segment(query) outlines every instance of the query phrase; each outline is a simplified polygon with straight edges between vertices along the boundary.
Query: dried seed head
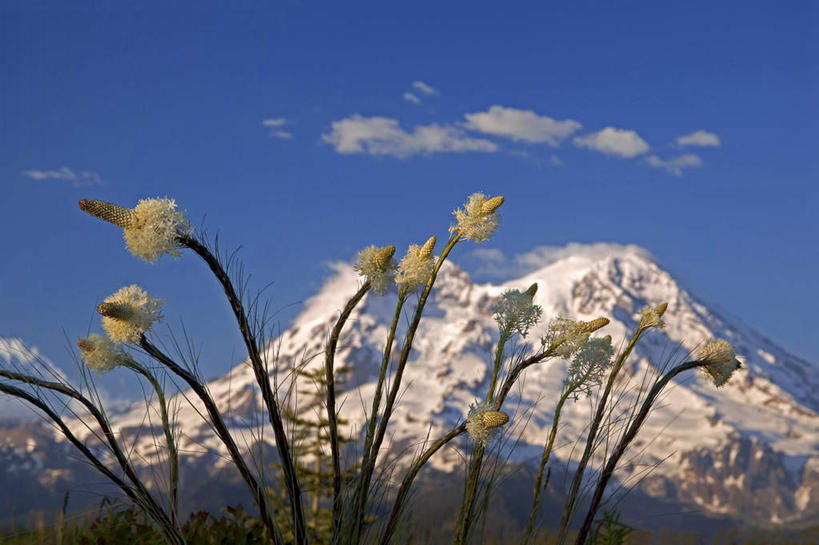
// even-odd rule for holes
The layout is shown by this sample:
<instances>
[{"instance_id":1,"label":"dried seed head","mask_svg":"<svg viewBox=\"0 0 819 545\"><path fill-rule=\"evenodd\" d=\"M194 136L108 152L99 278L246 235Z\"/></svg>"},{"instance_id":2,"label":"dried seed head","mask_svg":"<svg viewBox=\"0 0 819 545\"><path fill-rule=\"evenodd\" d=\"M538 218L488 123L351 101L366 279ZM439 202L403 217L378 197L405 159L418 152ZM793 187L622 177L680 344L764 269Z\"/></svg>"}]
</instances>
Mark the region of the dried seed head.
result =
<instances>
[{"instance_id":1,"label":"dried seed head","mask_svg":"<svg viewBox=\"0 0 819 545\"><path fill-rule=\"evenodd\" d=\"M538 285L537 283L533 283L524 293L531 299L533 299L538 289Z\"/></svg>"},{"instance_id":2,"label":"dried seed head","mask_svg":"<svg viewBox=\"0 0 819 545\"><path fill-rule=\"evenodd\" d=\"M133 220L133 210L110 203L104 201L83 199L79 201L79 207L84 211L89 214L124 228L129 228Z\"/></svg>"},{"instance_id":3,"label":"dried seed head","mask_svg":"<svg viewBox=\"0 0 819 545\"><path fill-rule=\"evenodd\" d=\"M488 215L494 212L503 204L504 200L504 196L496 196L484 202L481 206L481 211L482 215Z\"/></svg>"},{"instance_id":4,"label":"dried seed head","mask_svg":"<svg viewBox=\"0 0 819 545\"><path fill-rule=\"evenodd\" d=\"M94 369L101 373L105 371L109 371L120 365L134 364L132 359L121 347L110 340L95 333L86 338L77 340L77 344L81 351L81 357L84 362L89 368Z\"/></svg>"},{"instance_id":5,"label":"dried seed head","mask_svg":"<svg viewBox=\"0 0 819 545\"><path fill-rule=\"evenodd\" d=\"M427 259L431 257L437 240L435 236L431 236L424 244L419 251L419 257L422 259Z\"/></svg>"},{"instance_id":6,"label":"dried seed head","mask_svg":"<svg viewBox=\"0 0 819 545\"><path fill-rule=\"evenodd\" d=\"M105 317L118 319L121 320L129 320L133 315L133 309L130 305L118 303L102 303L97 306L97 310L99 314Z\"/></svg>"},{"instance_id":7,"label":"dried seed head","mask_svg":"<svg viewBox=\"0 0 819 545\"><path fill-rule=\"evenodd\" d=\"M484 426L489 429L498 427L504 425L509 421L509 417L506 413L499 411L494 411L491 410L480 413L480 418Z\"/></svg>"},{"instance_id":8,"label":"dried seed head","mask_svg":"<svg viewBox=\"0 0 819 545\"><path fill-rule=\"evenodd\" d=\"M498 432L500 427L507 423L509 419L508 415L502 412L495 410L491 403L481 402L471 405L467 416L466 425L466 429L472 439L481 444L486 445Z\"/></svg>"},{"instance_id":9,"label":"dried seed head","mask_svg":"<svg viewBox=\"0 0 819 545\"><path fill-rule=\"evenodd\" d=\"M591 333L600 329L610 323L609 319L604 317L600 317L593 320L586 322L582 322L584 328L587 332Z\"/></svg>"}]
</instances>

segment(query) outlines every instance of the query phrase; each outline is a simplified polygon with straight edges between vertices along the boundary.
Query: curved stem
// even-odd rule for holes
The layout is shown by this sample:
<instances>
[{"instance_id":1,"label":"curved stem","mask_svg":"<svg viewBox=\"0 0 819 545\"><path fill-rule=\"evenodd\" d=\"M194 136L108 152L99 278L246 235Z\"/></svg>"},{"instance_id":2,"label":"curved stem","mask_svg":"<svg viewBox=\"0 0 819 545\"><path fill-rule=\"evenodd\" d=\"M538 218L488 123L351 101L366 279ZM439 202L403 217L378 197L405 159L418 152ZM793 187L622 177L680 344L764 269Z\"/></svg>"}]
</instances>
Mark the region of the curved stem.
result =
<instances>
[{"instance_id":1,"label":"curved stem","mask_svg":"<svg viewBox=\"0 0 819 545\"><path fill-rule=\"evenodd\" d=\"M216 257L201 243L191 236L183 235L178 237L180 244L192 250L204 260L222 286L236 319L248 353L254 373L267 409L269 420L273 429L290 502L296 544L302 545L307 543L300 487L286 434L275 394L271 386L269 373L261 358L255 336L249 325L246 313L229 277Z\"/></svg>"},{"instance_id":2,"label":"curved stem","mask_svg":"<svg viewBox=\"0 0 819 545\"><path fill-rule=\"evenodd\" d=\"M585 469L592 455L597 432L605 413L606 404L616 378L624 363L633 350L641 335L647 328L638 327L630 339L625 349L618 357L610 372L605 388L598 404L596 412L591 422L584 450L573 479L569 494L562 513L559 537L559 545L565 545L568 533L568 527L571 520Z\"/></svg>"},{"instance_id":3,"label":"curved stem","mask_svg":"<svg viewBox=\"0 0 819 545\"><path fill-rule=\"evenodd\" d=\"M646 397L639 412L620 441L607 462L600 476L587 514L575 542L575 545L584 545L602 498L605 489L620 459L629 445L633 441L651 409L657 397L668 383L676 376L684 371L706 365L700 361L689 361L674 368L668 372L661 378L657 380Z\"/></svg>"},{"instance_id":4,"label":"curved stem","mask_svg":"<svg viewBox=\"0 0 819 545\"><path fill-rule=\"evenodd\" d=\"M339 527L341 512L341 475L337 418L336 409L334 366L334 359L338 342L342 329L353 310L371 287L371 283L367 280L347 303L340 315L331 333L325 352L326 409L327 413L332 462L333 506L332 522L334 531Z\"/></svg>"},{"instance_id":5,"label":"curved stem","mask_svg":"<svg viewBox=\"0 0 819 545\"><path fill-rule=\"evenodd\" d=\"M200 381L191 373L180 366L152 344L142 335L140 339L140 345L146 353L167 367L175 374L184 380L204 404L214 430L227 449L232 461L249 487L257 504L262 521L274 543L280 545L278 529L271 517L268 509L266 492L250 471L228 429L213 399Z\"/></svg>"},{"instance_id":6,"label":"curved stem","mask_svg":"<svg viewBox=\"0 0 819 545\"><path fill-rule=\"evenodd\" d=\"M432 444L412 466L405 476L398 491L386 528L379 543L382 545L388 545L396 529L403 507L415 478L422 467L431 457L450 441L466 431L466 424L463 423L452 430L447 434Z\"/></svg>"},{"instance_id":7,"label":"curved stem","mask_svg":"<svg viewBox=\"0 0 819 545\"><path fill-rule=\"evenodd\" d=\"M169 455L169 494L171 509L171 518L174 523L178 525L178 496L179 464L178 451L175 440L172 433L164 392L161 386L157 380L149 370L138 364L134 363L126 366L148 379L157 394L164 433Z\"/></svg>"},{"instance_id":8,"label":"curved stem","mask_svg":"<svg viewBox=\"0 0 819 545\"><path fill-rule=\"evenodd\" d=\"M23 400L43 411L60 429L61 433L86 457L97 470L119 487L132 502L142 507L146 513L158 524L166 540L173 545L185 545L184 537L150 495L143 495L144 488L139 481L135 482L136 491L116 475L95 456L86 445L74 435L59 415L54 412L46 403L21 389L0 382L0 391ZM9 375L27 376L3 371L1 375L11 378L64 393L75 399L81 400L72 393L84 398L77 392L58 383L51 383L31 377L27 380L15 377L9 377ZM45 384L60 386L60 388L51 388Z\"/></svg>"}]
</instances>

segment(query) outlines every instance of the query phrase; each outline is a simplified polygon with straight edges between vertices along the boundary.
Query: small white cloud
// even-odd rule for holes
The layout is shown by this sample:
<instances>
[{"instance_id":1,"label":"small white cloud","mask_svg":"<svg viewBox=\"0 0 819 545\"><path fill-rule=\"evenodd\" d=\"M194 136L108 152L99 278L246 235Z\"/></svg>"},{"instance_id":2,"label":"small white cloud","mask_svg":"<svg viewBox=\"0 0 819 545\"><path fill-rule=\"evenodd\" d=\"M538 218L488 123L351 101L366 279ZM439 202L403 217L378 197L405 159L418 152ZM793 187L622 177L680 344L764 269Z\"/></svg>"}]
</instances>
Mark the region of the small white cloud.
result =
<instances>
[{"instance_id":1,"label":"small white cloud","mask_svg":"<svg viewBox=\"0 0 819 545\"><path fill-rule=\"evenodd\" d=\"M683 168L698 167L702 165L702 161L697 155L691 154L687 154L668 160L664 160L655 155L652 155L646 158L647 163L652 167L661 168L677 176L681 176Z\"/></svg>"},{"instance_id":2,"label":"small white cloud","mask_svg":"<svg viewBox=\"0 0 819 545\"><path fill-rule=\"evenodd\" d=\"M262 125L268 127L281 127L287 124L287 120L284 118L270 118L262 121Z\"/></svg>"},{"instance_id":3,"label":"small white cloud","mask_svg":"<svg viewBox=\"0 0 819 545\"><path fill-rule=\"evenodd\" d=\"M648 151L650 147L635 131L615 128L613 127L606 127L600 131L575 138L574 143L578 146L598 151L605 154L614 155L625 158L632 158Z\"/></svg>"},{"instance_id":4,"label":"small white cloud","mask_svg":"<svg viewBox=\"0 0 819 545\"><path fill-rule=\"evenodd\" d=\"M68 167L64 166L56 170L40 170L32 169L23 171L22 174L35 180L45 180L50 179L70 181L73 187L83 187L95 185L104 185L105 182L98 173L91 171L82 171L76 172Z\"/></svg>"},{"instance_id":5,"label":"small white cloud","mask_svg":"<svg viewBox=\"0 0 819 545\"><path fill-rule=\"evenodd\" d=\"M292 133L281 129L283 127L288 123L285 118L279 117L281 118L270 118L262 121L262 125L271 129L269 136L281 139L290 139L293 137Z\"/></svg>"},{"instance_id":6,"label":"small white cloud","mask_svg":"<svg viewBox=\"0 0 819 545\"><path fill-rule=\"evenodd\" d=\"M708 132L704 130L700 130L680 137L676 139L677 146L690 146L713 147L719 147L722 143L716 134Z\"/></svg>"},{"instance_id":7,"label":"small white cloud","mask_svg":"<svg viewBox=\"0 0 819 545\"><path fill-rule=\"evenodd\" d=\"M557 166L561 166L563 163L561 159L556 155L552 154L550 158L552 165Z\"/></svg>"},{"instance_id":8,"label":"small white cloud","mask_svg":"<svg viewBox=\"0 0 819 545\"><path fill-rule=\"evenodd\" d=\"M581 128L581 124L573 120L558 121L547 116L541 116L530 110L524 110L496 105L492 105L486 112L480 112L465 114L467 128L488 134L506 137L518 141L545 143L552 146L557 146L559 142Z\"/></svg>"},{"instance_id":9,"label":"small white cloud","mask_svg":"<svg viewBox=\"0 0 819 545\"><path fill-rule=\"evenodd\" d=\"M415 104L419 104L421 101L417 96L409 92L405 92L403 95L403 99L409 102L411 102Z\"/></svg>"},{"instance_id":10,"label":"small white cloud","mask_svg":"<svg viewBox=\"0 0 819 545\"><path fill-rule=\"evenodd\" d=\"M337 152L343 154L352 154L389 155L399 157L406 157L417 154L440 152L495 152L498 148L496 144L487 140L467 137L458 129L452 126L435 124L415 127L411 133L401 129L397 120L383 117L366 117L355 115L332 123L332 130L322 136L322 140L333 145Z\"/></svg>"},{"instance_id":11,"label":"small white cloud","mask_svg":"<svg viewBox=\"0 0 819 545\"><path fill-rule=\"evenodd\" d=\"M425 83L421 81L415 81L412 83L412 87L421 93L425 95L438 95L439 91Z\"/></svg>"}]
</instances>

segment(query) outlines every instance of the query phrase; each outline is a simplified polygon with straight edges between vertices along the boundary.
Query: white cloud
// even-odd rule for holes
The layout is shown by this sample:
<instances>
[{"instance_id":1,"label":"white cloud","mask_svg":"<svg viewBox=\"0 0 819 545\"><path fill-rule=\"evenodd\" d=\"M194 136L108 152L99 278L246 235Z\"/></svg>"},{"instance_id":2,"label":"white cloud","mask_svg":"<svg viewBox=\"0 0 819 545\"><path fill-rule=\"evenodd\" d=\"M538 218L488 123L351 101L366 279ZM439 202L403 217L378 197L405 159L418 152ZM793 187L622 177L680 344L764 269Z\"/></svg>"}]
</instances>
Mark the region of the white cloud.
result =
<instances>
[{"instance_id":1,"label":"white cloud","mask_svg":"<svg viewBox=\"0 0 819 545\"><path fill-rule=\"evenodd\" d=\"M291 139L293 136L291 132L281 129L288 123L286 119L281 117L279 118L270 118L262 121L262 125L271 129L269 136L281 139Z\"/></svg>"},{"instance_id":2,"label":"white cloud","mask_svg":"<svg viewBox=\"0 0 819 545\"><path fill-rule=\"evenodd\" d=\"M421 101L417 96L409 92L405 92L403 95L403 99L409 102L411 102L415 104L419 104Z\"/></svg>"},{"instance_id":3,"label":"white cloud","mask_svg":"<svg viewBox=\"0 0 819 545\"><path fill-rule=\"evenodd\" d=\"M613 127L606 127L600 131L583 136L574 138L574 142L577 146L584 147L598 151L605 154L616 155L625 158L632 158L648 151L650 147L635 131L615 128Z\"/></svg>"},{"instance_id":4,"label":"white cloud","mask_svg":"<svg viewBox=\"0 0 819 545\"><path fill-rule=\"evenodd\" d=\"M517 141L540 142L555 146L562 140L581 128L581 124L573 120L558 121L547 116L541 116L530 110L523 110L496 105L492 105L486 112L480 112L465 114L467 121L466 126L470 129L489 134L507 137Z\"/></svg>"},{"instance_id":5,"label":"white cloud","mask_svg":"<svg viewBox=\"0 0 819 545\"><path fill-rule=\"evenodd\" d=\"M698 167L702 165L702 161L697 155L691 154L687 154L667 160L664 160L655 155L652 155L646 158L647 163L652 167L661 168L677 176L681 176L683 168Z\"/></svg>"},{"instance_id":6,"label":"white cloud","mask_svg":"<svg viewBox=\"0 0 819 545\"><path fill-rule=\"evenodd\" d=\"M677 146L690 146L713 147L719 147L722 143L716 134L708 132L704 130L700 130L680 137L676 139Z\"/></svg>"},{"instance_id":7,"label":"white cloud","mask_svg":"<svg viewBox=\"0 0 819 545\"><path fill-rule=\"evenodd\" d=\"M565 246L537 246L530 251L514 255L510 257L500 250L495 248L477 248L471 252L471 257L475 258L478 263L477 268L471 273L483 279L499 280L504 281L519 278L567 257L573 256L592 260L601 259L612 254L619 254L627 251L641 255L650 256L649 252L643 248L635 245L623 245L615 243L595 243L591 244L575 243L570 243Z\"/></svg>"},{"instance_id":8,"label":"white cloud","mask_svg":"<svg viewBox=\"0 0 819 545\"><path fill-rule=\"evenodd\" d=\"M343 154L363 153L373 155L390 155L398 157L406 157L417 154L439 152L465 152L469 151L494 152L498 149L497 145L487 140L467 137L456 127L436 124L420 126L416 126L412 132L407 132L400 127L397 120L384 117L364 117L357 114L332 123L332 130L322 136L323 141L332 144L337 152Z\"/></svg>"},{"instance_id":9,"label":"white cloud","mask_svg":"<svg viewBox=\"0 0 819 545\"><path fill-rule=\"evenodd\" d=\"M23 171L22 174L35 180L46 180L50 179L70 181L73 187L83 187L95 185L104 185L105 182L98 173L91 171L82 171L76 172L68 167L64 166L56 170L40 170L32 169Z\"/></svg>"},{"instance_id":10,"label":"white cloud","mask_svg":"<svg viewBox=\"0 0 819 545\"><path fill-rule=\"evenodd\" d=\"M421 93L425 95L438 95L440 92L427 84L421 81L415 81L412 83L412 87Z\"/></svg>"}]
</instances>

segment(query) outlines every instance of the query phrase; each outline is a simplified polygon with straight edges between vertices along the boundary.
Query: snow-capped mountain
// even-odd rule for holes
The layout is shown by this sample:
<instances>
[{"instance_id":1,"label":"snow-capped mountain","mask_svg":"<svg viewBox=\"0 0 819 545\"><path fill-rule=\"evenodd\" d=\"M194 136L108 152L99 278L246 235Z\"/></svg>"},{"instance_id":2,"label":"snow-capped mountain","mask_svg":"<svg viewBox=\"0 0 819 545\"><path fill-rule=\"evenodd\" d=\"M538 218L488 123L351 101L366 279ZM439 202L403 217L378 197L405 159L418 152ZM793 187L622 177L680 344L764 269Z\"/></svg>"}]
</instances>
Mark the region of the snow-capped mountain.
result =
<instances>
[{"instance_id":1,"label":"snow-capped mountain","mask_svg":"<svg viewBox=\"0 0 819 545\"><path fill-rule=\"evenodd\" d=\"M682 288L647 251L635 246L577 246L562 258L525 275L499 284L478 284L451 262L442 268L420 326L404 376L401 396L385 441L385 460L400 467L417 452L425 438L437 438L463 419L471 403L485 396L498 332L492 316L493 302L508 288L524 290L535 281L539 286L534 302L543 308L543 323L526 337L535 343L550 318L558 316L587 321L604 315L612 322L596 334L612 336L615 347L623 343L638 324L640 308L668 301L664 329L644 336L625 368L617 407L625 408L636 399L641 382L656 376L662 366L683 361L686 353L712 337L724 338L734 346L744 365L724 388L717 389L697 372L680 376L664 394L638 436L617 474L620 485L637 485L647 495L694 506L705 512L775 522L803 520L819 515L819 367L795 357L751 329L724 316ZM305 403L309 384L289 389L293 368L322 366L325 341L341 309L362 282L350 264L335 264L333 273L292 324L266 351L270 361L277 361L277 382L281 398ZM358 437L371 401L387 330L394 311L395 295L367 295L354 311L342 335L336 360L338 366L349 365L339 404L347 435ZM519 440L513 450L504 450L516 464L537 464L551 421L568 362L554 359L529 368L512 391L503 409L512 416L503 436ZM230 414L229 423L240 445L254 445L259 439L258 423L264 420L259 392L247 361L207 385L219 405ZM190 466L205 454L224 451L185 393L176 397L181 450ZM157 424L156 415L141 403L114 419L115 428L135 442L133 458L148 466L164 460L164 453L147 431ZM564 406L553 464L564 463L578 454L577 440L585 435L591 403L582 399ZM455 449L444 449L431 460L430 465L441 472L462 471L463 458ZM400 350L403 335L397 335L394 351ZM263 441L272 442L272 433L264 432Z\"/></svg>"}]
</instances>

